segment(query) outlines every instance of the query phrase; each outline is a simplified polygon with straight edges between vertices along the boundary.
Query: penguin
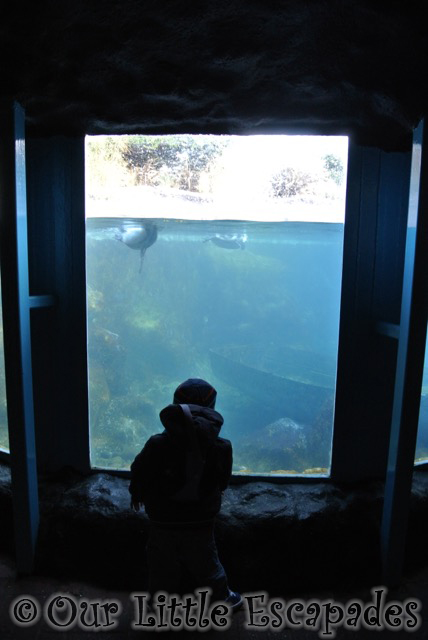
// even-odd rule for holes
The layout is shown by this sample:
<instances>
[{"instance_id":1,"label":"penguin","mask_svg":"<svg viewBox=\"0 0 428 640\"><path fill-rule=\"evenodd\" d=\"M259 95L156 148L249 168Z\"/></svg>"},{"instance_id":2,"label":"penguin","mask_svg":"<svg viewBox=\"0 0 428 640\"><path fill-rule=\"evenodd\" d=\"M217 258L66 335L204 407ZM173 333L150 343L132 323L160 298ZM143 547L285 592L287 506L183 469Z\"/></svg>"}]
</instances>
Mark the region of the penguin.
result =
<instances>
[{"instance_id":1,"label":"penguin","mask_svg":"<svg viewBox=\"0 0 428 640\"><path fill-rule=\"evenodd\" d=\"M211 242L217 246L227 249L244 249L247 238L247 234L235 234L225 235L217 234L211 238L207 238L204 242Z\"/></svg>"},{"instance_id":2,"label":"penguin","mask_svg":"<svg viewBox=\"0 0 428 640\"><path fill-rule=\"evenodd\" d=\"M141 273L146 250L156 242L158 230L156 224L149 222L136 226L124 227L116 233L116 239L122 242L132 249L139 250L140 252L140 264L139 273Z\"/></svg>"}]
</instances>

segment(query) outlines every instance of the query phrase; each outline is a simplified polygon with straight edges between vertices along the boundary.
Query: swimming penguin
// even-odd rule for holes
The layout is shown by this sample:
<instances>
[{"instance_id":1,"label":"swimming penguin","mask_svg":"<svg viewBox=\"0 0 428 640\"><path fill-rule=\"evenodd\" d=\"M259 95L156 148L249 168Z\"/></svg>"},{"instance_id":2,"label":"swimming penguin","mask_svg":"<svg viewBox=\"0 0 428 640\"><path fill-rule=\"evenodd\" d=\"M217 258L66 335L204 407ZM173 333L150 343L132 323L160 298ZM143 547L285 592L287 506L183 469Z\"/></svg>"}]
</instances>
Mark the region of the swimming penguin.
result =
<instances>
[{"instance_id":1,"label":"swimming penguin","mask_svg":"<svg viewBox=\"0 0 428 640\"><path fill-rule=\"evenodd\" d=\"M231 234L227 235L215 234L216 235L203 241L205 242L211 242L217 246L227 249L244 249L247 238L247 234Z\"/></svg>"},{"instance_id":2,"label":"swimming penguin","mask_svg":"<svg viewBox=\"0 0 428 640\"><path fill-rule=\"evenodd\" d=\"M156 242L157 238L157 227L155 223L148 222L143 225L138 226L124 227L116 233L116 238L132 249L140 250L140 264L139 273L141 273L144 258L146 250Z\"/></svg>"}]
</instances>

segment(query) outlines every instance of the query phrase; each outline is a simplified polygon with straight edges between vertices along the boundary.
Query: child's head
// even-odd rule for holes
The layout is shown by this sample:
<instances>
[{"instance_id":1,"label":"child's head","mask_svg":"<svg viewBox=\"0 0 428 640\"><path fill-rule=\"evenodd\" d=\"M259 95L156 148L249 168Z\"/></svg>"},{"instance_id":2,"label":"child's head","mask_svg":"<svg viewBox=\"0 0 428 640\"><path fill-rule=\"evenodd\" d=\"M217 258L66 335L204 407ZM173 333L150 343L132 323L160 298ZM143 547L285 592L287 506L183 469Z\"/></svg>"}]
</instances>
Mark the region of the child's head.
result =
<instances>
[{"instance_id":1,"label":"child's head","mask_svg":"<svg viewBox=\"0 0 428 640\"><path fill-rule=\"evenodd\" d=\"M213 386L204 380L197 378L191 378L180 384L175 391L173 401L174 404L192 404L212 408L214 409L216 400L217 393Z\"/></svg>"}]
</instances>

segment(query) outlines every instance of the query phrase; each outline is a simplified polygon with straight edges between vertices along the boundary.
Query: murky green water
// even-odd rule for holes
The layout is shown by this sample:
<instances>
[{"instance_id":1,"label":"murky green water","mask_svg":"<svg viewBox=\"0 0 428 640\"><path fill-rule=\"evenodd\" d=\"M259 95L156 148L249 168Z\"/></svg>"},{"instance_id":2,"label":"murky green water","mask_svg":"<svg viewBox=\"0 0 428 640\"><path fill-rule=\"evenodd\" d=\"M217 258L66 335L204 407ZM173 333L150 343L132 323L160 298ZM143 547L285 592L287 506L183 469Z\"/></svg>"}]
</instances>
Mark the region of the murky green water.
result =
<instances>
[{"instance_id":1,"label":"murky green water","mask_svg":"<svg viewBox=\"0 0 428 640\"><path fill-rule=\"evenodd\" d=\"M231 439L234 447L234 471L245 473L271 473L316 471L327 472L330 462L342 264L343 224L233 222L153 221L159 233L156 242L147 249L140 272L140 252L118 240L124 228L145 225L147 220L89 219L87 225L88 334L92 463L96 466L126 469L149 435L161 430L158 412L171 401L175 387L187 377L205 377L218 390L217 408L225 419L222 435Z\"/></svg>"}]
</instances>

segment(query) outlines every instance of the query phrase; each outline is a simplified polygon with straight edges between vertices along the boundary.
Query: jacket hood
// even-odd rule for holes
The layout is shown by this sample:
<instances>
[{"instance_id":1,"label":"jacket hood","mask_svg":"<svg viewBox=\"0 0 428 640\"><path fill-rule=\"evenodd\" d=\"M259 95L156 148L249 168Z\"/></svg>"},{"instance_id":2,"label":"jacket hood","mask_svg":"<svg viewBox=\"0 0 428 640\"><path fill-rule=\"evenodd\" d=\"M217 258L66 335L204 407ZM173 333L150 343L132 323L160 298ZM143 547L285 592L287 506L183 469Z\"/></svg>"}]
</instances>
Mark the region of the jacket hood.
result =
<instances>
[{"instance_id":1,"label":"jacket hood","mask_svg":"<svg viewBox=\"0 0 428 640\"><path fill-rule=\"evenodd\" d=\"M211 408L192 404L184 405L189 408L191 415L191 419L185 412L180 404L171 404L160 411L160 419L168 434L175 439L179 440L187 446L191 446L193 437L196 437L200 445L207 445L215 440L218 436L224 421L220 413Z\"/></svg>"}]
</instances>

